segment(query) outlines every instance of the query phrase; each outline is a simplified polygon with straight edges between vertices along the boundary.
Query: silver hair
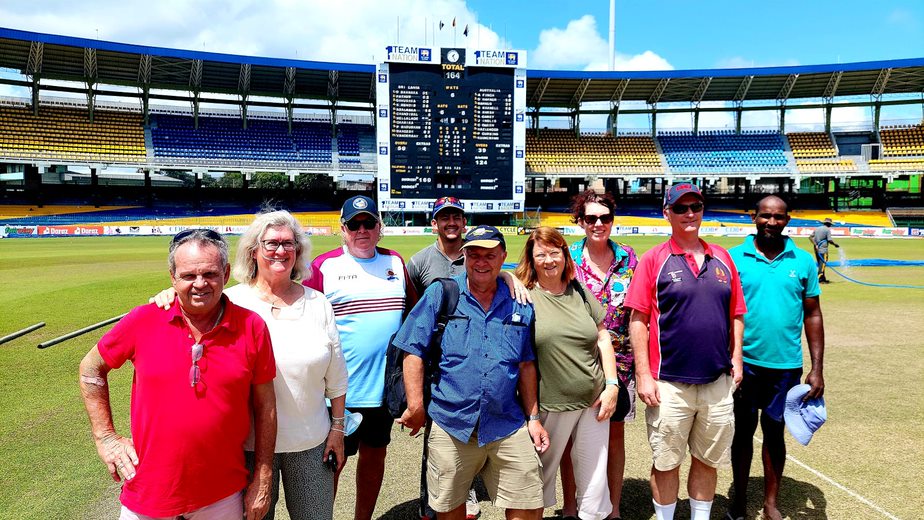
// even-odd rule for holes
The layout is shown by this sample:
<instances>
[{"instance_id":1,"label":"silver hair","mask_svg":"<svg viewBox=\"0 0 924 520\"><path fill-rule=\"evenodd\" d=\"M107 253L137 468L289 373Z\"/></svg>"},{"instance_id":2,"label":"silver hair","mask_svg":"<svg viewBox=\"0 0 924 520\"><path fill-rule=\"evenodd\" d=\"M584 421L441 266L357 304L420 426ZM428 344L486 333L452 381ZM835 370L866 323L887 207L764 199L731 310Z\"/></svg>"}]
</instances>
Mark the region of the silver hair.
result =
<instances>
[{"instance_id":1,"label":"silver hair","mask_svg":"<svg viewBox=\"0 0 924 520\"><path fill-rule=\"evenodd\" d=\"M226 239L218 232L208 229L192 229L178 233L170 243L168 257L168 266L170 274L175 274L176 265L175 260L175 251L182 245L191 242L201 245L210 245L218 249L220 255L222 271L228 265L229 257L229 248Z\"/></svg>"},{"instance_id":2,"label":"silver hair","mask_svg":"<svg viewBox=\"0 0 924 520\"><path fill-rule=\"evenodd\" d=\"M303 231L299 223L292 214L284 210L278 210L257 214L255 219L241 237L237 247L235 261L232 269L233 277L241 283L252 285L256 277L258 268L253 255L260 246L260 240L268 228L275 227L283 227L288 229L292 232L297 245L295 263L289 278L295 281L300 281L310 279L311 271L308 266L311 250L311 242Z\"/></svg>"}]
</instances>

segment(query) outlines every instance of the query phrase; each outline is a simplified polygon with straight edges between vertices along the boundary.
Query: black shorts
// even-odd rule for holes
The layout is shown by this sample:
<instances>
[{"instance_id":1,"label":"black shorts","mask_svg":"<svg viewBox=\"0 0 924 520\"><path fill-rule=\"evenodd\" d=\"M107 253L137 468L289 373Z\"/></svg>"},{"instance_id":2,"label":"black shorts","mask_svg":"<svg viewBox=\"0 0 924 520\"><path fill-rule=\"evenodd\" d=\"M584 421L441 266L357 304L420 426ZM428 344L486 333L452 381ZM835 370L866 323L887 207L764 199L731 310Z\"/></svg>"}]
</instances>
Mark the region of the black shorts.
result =
<instances>
[{"instance_id":1,"label":"black shorts","mask_svg":"<svg viewBox=\"0 0 924 520\"><path fill-rule=\"evenodd\" d=\"M385 406L370 408L347 408L352 413L361 413L363 418L357 430L352 434L344 438L345 455L349 457L357 453L360 443L375 448L382 448L388 446L391 440L391 432L394 420Z\"/></svg>"},{"instance_id":2,"label":"black shorts","mask_svg":"<svg viewBox=\"0 0 924 520\"><path fill-rule=\"evenodd\" d=\"M735 395L735 406L737 410L754 413L761 409L775 421L782 422L787 392L793 387L799 384L803 372L801 368L791 369L773 369L744 363L743 377L739 388Z\"/></svg>"}]
</instances>

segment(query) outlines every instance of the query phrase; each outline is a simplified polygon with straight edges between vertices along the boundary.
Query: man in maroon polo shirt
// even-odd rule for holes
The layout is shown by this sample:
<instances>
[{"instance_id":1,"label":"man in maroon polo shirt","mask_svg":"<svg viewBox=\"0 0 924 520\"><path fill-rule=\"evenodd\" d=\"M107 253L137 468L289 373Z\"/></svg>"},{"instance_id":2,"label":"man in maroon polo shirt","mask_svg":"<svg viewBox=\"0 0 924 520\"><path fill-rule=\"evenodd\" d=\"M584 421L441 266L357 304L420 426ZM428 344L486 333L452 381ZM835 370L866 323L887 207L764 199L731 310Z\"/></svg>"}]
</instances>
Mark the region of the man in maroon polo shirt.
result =
<instances>
[{"instance_id":1,"label":"man in maroon polo shirt","mask_svg":"<svg viewBox=\"0 0 924 520\"><path fill-rule=\"evenodd\" d=\"M199 229L181 232L171 242L168 259L171 278L179 304L164 312L152 304L136 307L95 345L80 363L80 384L98 453L115 481L123 480L120 519L127 520L182 516L191 520L262 519L268 508L276 427L274 388L275 364L268 331L261 317L230 302L221 292L229 276L228 245L215 231ZM121 367L128 360L134 367L131 406L131 438L117 434L113 425L107 377L109 370ZM254 420L256 465L252 476L245 467L243 447Z\"/></svg>"},{"instance_id":2,"label":"man in maroon polo shirt","mask_svg":"<svg viewBox=\"0 0 924 520\"><path fill-rule=\"evenodd\" d=\"M733 394L742 376L742 350L743 316L746 310L738 273L727 251L715 244L708 244L698 237L704 210L704 198L698 187L690 183L677 183L665 193L663 213L672 230L671 239L644 254L637 267L624 304L632 310L629 327L630 338L635 358L638 397L645 403L649 440L653 453L651 485L657 520L672 520L679 491L679 469L689 445L692 457L688 486L692 520L708 520L715 492L718 466L730 464L730 449L734 433Z\"/></svg>"}]
</instances>

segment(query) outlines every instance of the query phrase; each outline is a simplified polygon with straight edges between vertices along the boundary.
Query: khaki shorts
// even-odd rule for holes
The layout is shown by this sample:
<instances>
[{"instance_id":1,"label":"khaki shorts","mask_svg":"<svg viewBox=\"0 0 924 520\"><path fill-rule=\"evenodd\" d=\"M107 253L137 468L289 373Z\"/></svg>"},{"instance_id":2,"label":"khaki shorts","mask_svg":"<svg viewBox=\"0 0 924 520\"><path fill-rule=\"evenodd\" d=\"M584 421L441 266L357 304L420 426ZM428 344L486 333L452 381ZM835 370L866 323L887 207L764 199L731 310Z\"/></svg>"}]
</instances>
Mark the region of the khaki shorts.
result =
<instances>
[{"instance_id":1,"label":"khaki shorts","mask_svg":"<svg viewBox=\"0 0 924 520\"><path fill-rule=\"evenodd\" d=\"M480 473L495 507L506 509L535 509L543 507L543 488L541 463L525 426L507 437L479 447L476 432L468 442L464 443L452 437L434 422L429 436L427 477L428 503L436 512L448 512L464 504L475 476Z\"/></svg>"},{"instance_id":2,"label":"khaki shorts","mask_svg":"<svg viewBox=\"0 0 924 520\"><path fill-rule=\"evenodd\" d=\"M660 471L669 471L679 466L685 458L688 444L692 456L713 468L730 464L730 450L734 434L734 406L733 395L735 388L732 376L725 374L714 382L700 385L657 381L661 401L659 406L646 408L646 418L649 440L653 453L653 466Z\"/></svg>"}]
</instances>

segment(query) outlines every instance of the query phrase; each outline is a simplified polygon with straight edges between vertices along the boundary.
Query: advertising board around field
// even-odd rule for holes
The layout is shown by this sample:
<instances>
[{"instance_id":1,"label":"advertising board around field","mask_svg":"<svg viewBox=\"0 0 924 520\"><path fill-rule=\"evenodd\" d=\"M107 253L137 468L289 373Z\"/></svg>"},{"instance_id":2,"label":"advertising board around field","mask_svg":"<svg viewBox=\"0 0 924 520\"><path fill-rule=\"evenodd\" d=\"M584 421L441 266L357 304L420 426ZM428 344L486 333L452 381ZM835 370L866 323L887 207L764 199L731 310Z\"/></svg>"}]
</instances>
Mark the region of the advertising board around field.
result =
<instances>
[{"instance_id":1,"label":"advertising board around field","mask_svg":"<svg viewBox=\"0 0 924 520\"><path fill-rule=\"evenodd\" d=\"M7 238L100 236L172 236L187 229L204 228L213 230L224 235L242 235L248 226L107 226L97 225L81 226L73 225L51 226L23 225L8 226L0 227L0 236ZM832 228L833 235L839 238L874 238L878 239L901 238L924 238L924 228L892 228L852 227L850 228ZM670 226L613 226L611 236L669 236L671 230ZM745 226L731 226L725 227L705 226L700 229L701 236L716 236L741 237L753 234L753 228ZM418 236L433 235L432 228L428 226L385 226L382 231L388 236ZM310 236L328 236L336 232L329 226L309 226L302 229ZM789 236L802 238L809 237L814 228L808 227L787 227L783 233ZM534 228L519 228L515 226L500 226L498 229L507 236L530 233ZM585 233L581 227L574 225L556 227L566 236L581 236Z\"/></svg>"},{"instance_id":2,"label":"advertising board around field","mask_svg":"<svg viewBox=\"0 0 924 520\"><path fill-rule=\"evenodd\" d=\"M328 236L332 234L332 228L329 226L311 226L307 227L303 227L303 231L310 236Z\"/></svg>"},{"instance_id":3,"label":"advertising board around field","mask_svg":"<svg viewBox=\"0 0 924 520\"><path fill-rule=\"evenodd\" d=\"M524 51L506 50L424 47L394 44L387 47L387 60L378 66L376 77L376 151L378 162L376 178L379 211L423 213L431 212L433 200L448 195L459 197L466 211L484 213L523 212L525 205L526 55Z\"/></svg>"},{"instance_id":4,"label":"advertising board around field","mask_svg":"<svg viewBox=\"0 0 924 520\"><path fill-rule=\"evenodd\" d=\"M902 238L912 236L909 228L879 228L857 227L849 228L850 237L862 237L885 238Z\"/></svg>"},{"instance_id":5,"label":"advertising board around field","mask_svg":"<svg viewBox=\"0 0 924 520\"><path fill-rule=\"evenodd\" d=\"M387 236L416 236L432 234L431 228L425 227L397 227L387 226L383 228L383 234Z\"/></svg>"},{"instance_id":6,"label":"advertising board around field","mask_svg":"<svg viewBox=\"0 0 924 520\"><path fill-rule=\"evenodd\" d=\"M38 226L36 232L39 236L100 236L105 234L105 228L102 226L81 226L67 225L65 226Z\"/></svg>"}]
</instances>

